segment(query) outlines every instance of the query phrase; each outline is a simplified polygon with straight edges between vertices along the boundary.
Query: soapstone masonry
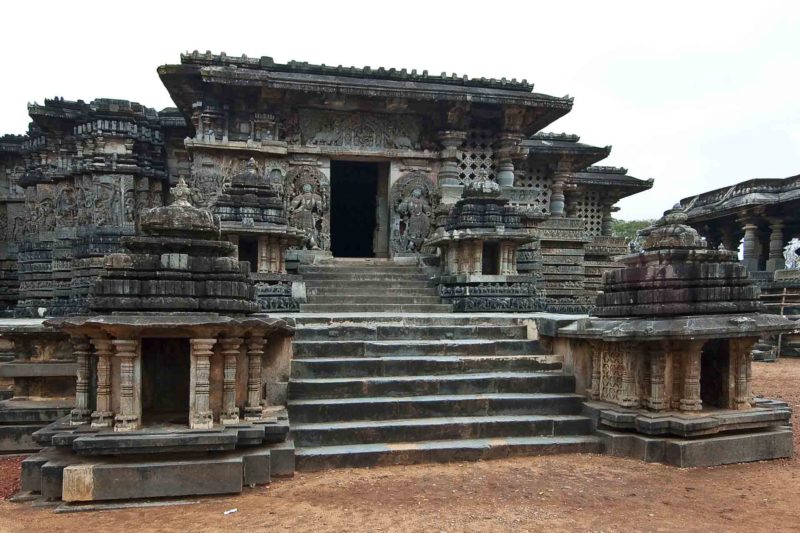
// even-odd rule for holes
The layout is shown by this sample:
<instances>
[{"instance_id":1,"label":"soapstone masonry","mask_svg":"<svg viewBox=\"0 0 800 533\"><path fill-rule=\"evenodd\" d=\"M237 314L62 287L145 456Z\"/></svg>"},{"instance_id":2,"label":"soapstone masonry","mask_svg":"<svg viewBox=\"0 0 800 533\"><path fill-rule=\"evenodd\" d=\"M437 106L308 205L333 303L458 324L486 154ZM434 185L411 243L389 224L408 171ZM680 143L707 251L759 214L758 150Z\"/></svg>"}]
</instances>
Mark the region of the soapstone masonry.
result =
<instances>
[{"instance_id":1,"label":"soapstone masonry","mask_svg":"<svg viewBox=\"0 0 800 533\"><path fill-rule=\"evenodd\" d=\"M749 352L758 337L794 331L782 312L767 314L754 284L733 248L708 247L680 209L671 210L644 235L644 252L623 257L629 246L610 232L615 202L653 186L616 167L598 166L611 150L581 143L579 136L542 131L572 109L573 99L535 93L530 83L382 68L330 66L193 52L157 71L176 106L158 111L123 100L66 101L59 98L28 106L32 122L26 135L0 137L0 376L11 388L0 401L0 450L36 452L23 462L22 491L37 498L78 502L230 493L302 470L563 453L611 453L687 467L790 456L789 406L751 397Z\"/></svg>"},{"instance_id":2,"label":"soapstone masonry","mask_svg":"<svg viewBox=\"0 0 800 533\"><path fill-rule=\"evenodd\" d=\"M758 290L734 251L709 248L696 230L686 225L687 217L678 204L644 232L643 252L619 258L625 267L605 274L603 288L591 316L561 328L550 326L554 337L567 345L568 366L581 367L589 401L586 405L610 453L683 466L709 465L740 461L745 457L767 459L792 456L790 409L784 402L754 401L751 390L751 350L760 335L794 331L793 323L780 315L764 313Z\"/></svg>"}]
</instances>

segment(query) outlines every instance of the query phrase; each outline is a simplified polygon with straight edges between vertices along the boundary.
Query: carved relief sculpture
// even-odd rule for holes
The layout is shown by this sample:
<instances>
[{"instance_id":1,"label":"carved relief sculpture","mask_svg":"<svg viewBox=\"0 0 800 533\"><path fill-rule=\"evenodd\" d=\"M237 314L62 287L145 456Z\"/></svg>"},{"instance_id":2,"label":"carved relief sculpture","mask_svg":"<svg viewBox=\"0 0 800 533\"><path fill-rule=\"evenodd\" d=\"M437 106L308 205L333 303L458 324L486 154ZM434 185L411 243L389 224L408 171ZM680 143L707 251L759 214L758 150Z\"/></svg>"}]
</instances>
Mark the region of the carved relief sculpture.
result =
<instances>
[{"instance_id":1,"label":"carved relief sculpture","mask_svg":"<svg viewBox=\"0 0 800 533\"><path fill-rule=\"evenodd\" d=\"M438 191L431 180L423 172L415 171L404 175L394 184L391 191L392 219L391 247L393 253L420 253L424 242L430 235L434 219L433 210L439 199Z\"/></svg>"},{"instance_id":2,"label":"carved relief sculpture","mask_svg":"<svg viewBox=\"0 0 800 533\"><path fill-rule=\"evenodd\" d=\"M316 168L309 166L291 169L287 174L287 194L290 199L288 212L290 225L305 231L305 239L301 246L303 249L316 250L328 250L330 241L328 217L329 207L329 191L327 178Z\"/></svg>"}]
</instances>

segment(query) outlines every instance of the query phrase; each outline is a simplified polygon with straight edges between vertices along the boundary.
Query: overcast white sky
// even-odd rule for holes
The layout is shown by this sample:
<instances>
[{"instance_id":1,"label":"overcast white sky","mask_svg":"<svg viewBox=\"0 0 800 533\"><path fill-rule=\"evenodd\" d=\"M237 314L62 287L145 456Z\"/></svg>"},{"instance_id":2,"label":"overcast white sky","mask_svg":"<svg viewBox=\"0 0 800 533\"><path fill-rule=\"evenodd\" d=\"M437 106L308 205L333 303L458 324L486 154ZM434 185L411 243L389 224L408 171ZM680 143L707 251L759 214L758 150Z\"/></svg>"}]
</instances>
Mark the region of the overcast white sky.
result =
<instances>
[{"instance_id":1,"label":"overcast white sky","mask_svg":"<svg viewBox=\"0 0 800 533\"><path fill-rule=\"evenodd\" d=\"M2 94L0 101L0 133L25 133L28 121L26 103L56 96L87 101L99 97L130 99L158 109L173 105L155 72L159 64L179 62L179 53L196 49L254 56L269 55L281 62L293 59L317 63L404 68L490 77L527 78L539 93L575 96L574 110L547 129L580 134L583 142L614 147L605 163L627 167L632 176L656 179L653 190L622 201L618 218L653 218L685 196L752 178L782 178L800 173L800 1L590 1L546 2L485 0L481 2L295 1L280 2L192 1L84 2L6 2L1 6Z\"/></svg>"}]
</instances>

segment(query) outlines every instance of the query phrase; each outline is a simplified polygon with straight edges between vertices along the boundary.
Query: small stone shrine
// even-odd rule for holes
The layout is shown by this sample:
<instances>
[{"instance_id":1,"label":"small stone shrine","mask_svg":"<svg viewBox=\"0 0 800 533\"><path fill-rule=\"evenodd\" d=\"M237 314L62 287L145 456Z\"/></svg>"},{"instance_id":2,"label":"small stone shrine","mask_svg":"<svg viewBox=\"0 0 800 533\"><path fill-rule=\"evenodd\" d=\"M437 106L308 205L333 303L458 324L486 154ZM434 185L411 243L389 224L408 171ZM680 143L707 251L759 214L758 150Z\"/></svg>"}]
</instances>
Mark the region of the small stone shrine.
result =
<instances>
[{"instance_id":1,"label":"small stone shrine","mask_svg":"<svg viewBox=\"0 0 800 533\"><path fill-rule=\"evenodd\" d=\"M751 390L751 348L761 334L793 330L792 323L783 317L764 313L758 290L733 251L707 248L697 231L686 225L686 215L678 208L670 210L645 233L643 252L621 258L625 268L605 274L604 289L591 316L551 332L576 376L578 392L586 392L592 400L584 405L594 418L609 453L682 466L697 466L786 457L792 454L792 431L789 425L790 409L785 403L754 399Z\"/></svg>"},{"instance_id":2,"label":"small stone shrine","mask_svg":"<svg viewBox=\"0 0 800 533\"><path fill-rule=\"evenodd\" d=\"M440 295L444 301L453 303L454 310L462 312L511 311L535 311L544 309L544 302L535 289L535 278L530 275L519 275L517 268L517 251L520 245L532 242L535 238L522 226L520 210L509 206L509 200L500 197L501 189L497 182L489 179L486 172L482 171L475 179L465 186L460 200L455 203L448 213L443 226L439 226L426 245L441 250L442 272L438 279Z\"/></svg>"},{"instance_id":3,"label":"small stone shrine","mask_svg":"<svg viewBox=\"0 0 800 533\"><path fill-rule=\"evenodd\" d=\"M298 311L300 302L293 295L293 288L301 284L301 276L287 274L285 259L287 248L303 243L306 235L303 230L289 226L282 194L283 179L279 171L274 170L266 181L258 170L255 160L251 157L231 178L229 185L218 194L213 204L213 212L220 218L222 235L238 246L240 260L246 260L250 263L251 276L256 282L256 294L260 311ZM300 292L298 287L294 293Z\"/></svg>"},{"instance_id":4,"label":"small stone shrine","mask_svg":"<svg viewBox=\"0 0 800 533\"><path fill-rule=\"evenodd\" d=\"M42 497L71 502L240 492L243 485L269 482L271 469L285 473L293 471L291 448L274 449L289 433L284 408L265 406L262 367L267 343L292 333L292 328L280 319L247 316L259 310L246 263L237 261L235 244L220 239L219 223L209 210L193 207L189 201L190 191L182 179L172 190L174 204L150 209L141 216L141 234L121 239L123 251L106 256L105 267L90 293L89 306L93 315L52 319L45 324L70 334L77 367L75 406L70 415L33 434L44 449L23 462L23 490L40 493Z\"/></svg>"}]
</instances>

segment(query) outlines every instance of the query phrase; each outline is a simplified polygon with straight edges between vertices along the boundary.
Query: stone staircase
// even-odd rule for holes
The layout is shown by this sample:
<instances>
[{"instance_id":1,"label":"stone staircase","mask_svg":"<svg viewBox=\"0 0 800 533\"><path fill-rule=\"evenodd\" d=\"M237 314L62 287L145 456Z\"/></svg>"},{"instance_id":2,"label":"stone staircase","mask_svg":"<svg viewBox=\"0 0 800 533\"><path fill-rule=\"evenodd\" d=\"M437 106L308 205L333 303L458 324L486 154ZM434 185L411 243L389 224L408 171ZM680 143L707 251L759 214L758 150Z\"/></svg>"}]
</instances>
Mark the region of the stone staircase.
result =
<instances>
[{"instance_id":1,"label":"stone staircase","mask_svg":"<svg viewBox=\"0 0 800 533\"><path fill-rule=\"evenodd\" d=\"M338 311L344 314L298 314L288 405L298 470L487 459L509 456L601 451L601 441L591 434L591 420L580 414L583 397L574 393L574 378L561 372L560 358L542 353L538 341L528 339L529 323L512 315L463 315L451 313L418 313L378 312L383 305L440 307L437 303L379 304L377 298L388 300L397 292L396 279L378 285L373 274L360 273L361 279L342 280L331 270L316 268L313 290L340 291L342 299L356 293L377 303L311 303L312 309ZM394 267L406 284L415 267ZM414 280L416 291L424 291L424 279ZM361 291L357 290L360 281L369 284ZM355 313L370 305L369 312Z\"/></svg>"},{"instance_id":2,"label":"stone staircase","mask_svg":"<svg viewBox=\"0 0 800 533\"><path fill-rule=\"evenodd\" d=\"M338 312L452 312L452 305L442 303L428 275L416 265L399 265L383 260L362 260L346 261L338 260L333 264L321 266L301 266L299 270L306 284L308 303L301 305L301 312Z\"/></svg>"}]
</instances>

